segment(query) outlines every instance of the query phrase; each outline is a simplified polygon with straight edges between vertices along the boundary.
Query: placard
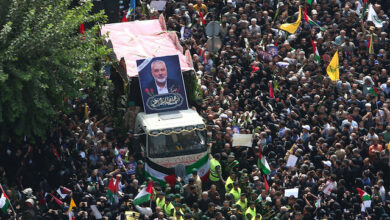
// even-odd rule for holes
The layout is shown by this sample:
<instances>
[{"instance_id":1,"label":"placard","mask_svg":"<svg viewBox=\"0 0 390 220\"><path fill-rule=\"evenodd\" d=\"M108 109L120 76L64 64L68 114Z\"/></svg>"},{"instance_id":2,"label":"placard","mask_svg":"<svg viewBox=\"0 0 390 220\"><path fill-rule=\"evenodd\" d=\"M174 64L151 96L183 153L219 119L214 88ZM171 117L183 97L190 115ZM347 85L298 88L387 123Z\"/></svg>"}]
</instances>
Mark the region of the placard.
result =
<instances>
[{"instance_id":1,"label":"placard","mask_svg":"<svg viewBox=\"0 0 390 220\"><path fill-rule=\"evenodd\" d=\"M291 189L285 189L285 192L284 196L286 197L290 197L291 195L295 197L296 198L298 198L299 188L293 188Z\"/></svg>"},{"instance_id":2,"label":"placard","mask_svg":"<svg viewBox=\"0 0 390 220\"><path fill-rule=\"evenodd\" d=\"M233 142L232 146L243 146L252 147L252 141L253 135L251 134L240 134L237 133L233 134Z\"/></svg>"},{"instance_id":3,"label":"placard","mask_svg":"<svg viewBox=\"0 0 390 220\"><path fill-rule=\"evenodd\" d=\"M238 126L233 126L232 129L233 129L233 133L236 134L240 134L240 130Z\"/></svg>"},{"instance_id":4,"label":"placard","mask_svg":"<svg viewBox=\"0 0 390 220\"><path fill-rule=\"evenodd\" d=\"M279 55L278 54L278 47L276 46L268 46L268 51L267 52L273 56Z\"/></svg>"},{"instance_id":5,"label":"placard","mask_svg":"<svg viewBox=\"0 0 390 220\"><path fill-rule=\"evenodd\" d=\"M181 40L183 40L191 38L191 27L182 27L180 32L181 36Z\"/></svg>"},{"instance_id":6,"label":"placard","mask_svg":"<svg viewBox=\"0 0 390 220\"><path fill-rule=\"evenodd\" d=\"M150 8L156 10L160 11L164 10L166 3L166 1L151 1L150 6Z\"/></svg>"},{"instance_id":7,"label":"placard","mask_svg":"<svg viewBox=\"0 0 390 220\"><path fill-rule=\"evenodd\" d=\"M182 110L188 109L188 104L178 55L174 55L172 56L157 57L138 60L136 61L138 70L138 75L145 113L147 114L164 112Z\"/></svg>"},{"instance_id":8,"label":"placard","mask_svg":"<svg viewBox=\"0 0 390 220\"><path fill-rule=\"evenodd\" d=\"M323 193L327 195L330 195L334 187L333 183L329 181L325 184L325 185L323 189Z\"/></svg>"},{"instance_id":9,"label":"placard","mask_svg":"<svg viewBox=\"0 0 390 220\"><path fill-rule=\"evenodd\" d=\"M294 155L289 155L289 156L286 166L289 167L295 167L298 159L299 158Z\"/></svg>"}]
</instances>

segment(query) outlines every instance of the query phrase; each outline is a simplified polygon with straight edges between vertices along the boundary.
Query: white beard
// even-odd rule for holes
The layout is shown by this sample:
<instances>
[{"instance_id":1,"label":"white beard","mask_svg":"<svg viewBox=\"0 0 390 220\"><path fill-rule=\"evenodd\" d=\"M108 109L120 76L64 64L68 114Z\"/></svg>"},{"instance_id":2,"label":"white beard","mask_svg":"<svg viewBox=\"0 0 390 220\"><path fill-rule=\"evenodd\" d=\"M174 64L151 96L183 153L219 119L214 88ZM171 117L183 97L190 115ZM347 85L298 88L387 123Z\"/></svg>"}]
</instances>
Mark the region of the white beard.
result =
<instances>
[{"instance_id":1,"label":"white beard","mask_svg":"<svg viewBox=\"0 0 390 220\"><path fill-rule=\"evenodd\" d=\"M165 83L167 81L167 77L166 77L162 79L156 78L154 78L156 82L161 83Z\"/></svg>"}]
</instances>

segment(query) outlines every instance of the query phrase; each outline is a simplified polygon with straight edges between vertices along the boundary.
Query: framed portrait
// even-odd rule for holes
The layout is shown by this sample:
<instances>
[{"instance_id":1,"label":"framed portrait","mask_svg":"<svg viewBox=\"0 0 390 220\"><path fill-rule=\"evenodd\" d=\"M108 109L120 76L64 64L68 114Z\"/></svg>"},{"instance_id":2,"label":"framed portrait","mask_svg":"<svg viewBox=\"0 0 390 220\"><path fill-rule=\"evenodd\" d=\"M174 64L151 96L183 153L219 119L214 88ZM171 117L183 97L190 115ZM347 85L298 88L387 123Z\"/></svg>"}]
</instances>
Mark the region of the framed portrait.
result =
<instances>
[{"instance_id":1,"label":"framed portrait","mask_svg":"<svg viewBox=\"0 0 390 220\"><path fill-rule=\"evenodd\" d=\"M188 109L188 103L186 95L185 88L178 55L171 55L173 56L156 57L137 60L138 78L139 78L141 93L143 101L145 113L147 114L164 112L182 110Z\"/></svg>"}]
</instances>

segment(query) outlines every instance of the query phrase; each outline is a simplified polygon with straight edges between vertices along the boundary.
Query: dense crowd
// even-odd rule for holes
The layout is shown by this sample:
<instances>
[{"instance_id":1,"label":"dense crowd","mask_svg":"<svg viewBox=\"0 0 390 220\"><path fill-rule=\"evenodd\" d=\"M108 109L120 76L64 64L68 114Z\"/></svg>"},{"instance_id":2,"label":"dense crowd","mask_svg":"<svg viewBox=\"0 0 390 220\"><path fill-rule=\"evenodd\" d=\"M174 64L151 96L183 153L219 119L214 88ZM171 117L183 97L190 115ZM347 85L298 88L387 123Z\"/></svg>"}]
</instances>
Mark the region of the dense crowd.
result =
<instances>
[{"instance_id":1,"label":"dense crowd","mask_svg":"<svg viewBox=\"0 0 390 220\"><path fill-rule=\"evenodd\" d=\"M390 146L390 113L389 8L389 1L369 0L383 24L381 29L361 17L364 2L357 0L313 0L311 6L304 1L282 0L234 0L220 1L184 0L167 2L164 13L168 30L177 32L183 46L191 52L202 96L194 107L204 117L211 157L219 161L218 178L202 182L196 174L186 182L178 178L173 186L154 183L153 202L133 206L132 200L150 180L146 178L144 168L145 154L139 147L132 131L134 117L140 108L130 101L125 120L130 133L124 137L115 131L112 119L102 114L94 101L88 97L70 102L75 111L68 115L62 112L58 113L58 126L49 133L47 140L33 144L26 140L22 146L10 138L7 144L1 145L0 162L0 181L14 208L0 214L0 219L68 219L68 208L72 197L77 205L72 209L76 219L97 219L90 206L96 206L104 219L125 219L125 211L132 211L141 219L188 219L203 220L240 219L390 219ZM222 46L216 54L207 50L205 27L211 21L220 21ZM299 8L305 5L309 16L316 25L303 21L294 35L278 29L281 24L296 22ZM327 75L326 67L337 49L340 61L340 79L332 82ZM232 136L237 127L240 134L254 134L253 147L232 147ZM135 20L157 18L160 12L145 10L144 2L137 2ZM119 198L112 203L106 196L111 177L119 181ZM259 148L270 165L270 173L266 176L257 165ZM371 201L371 206L365 207L357 188L367 193ZM311 40L316 44L321 58L320 62L315 61ZM291 154L298 158L294 166L286 166ZM190 28L190 36L182 37L184 27ZM298 189L297 196L285 194L291 189ZM277 48L277 53L270 55L265 53L271 48ZM122 1L122 10L128 10L128 1ZM372 35L373 53L367 48ZM117 163L118 153L122 158L124 163ZM59 187L64 197L56 192Z\"/></svg>"}]
</instances>

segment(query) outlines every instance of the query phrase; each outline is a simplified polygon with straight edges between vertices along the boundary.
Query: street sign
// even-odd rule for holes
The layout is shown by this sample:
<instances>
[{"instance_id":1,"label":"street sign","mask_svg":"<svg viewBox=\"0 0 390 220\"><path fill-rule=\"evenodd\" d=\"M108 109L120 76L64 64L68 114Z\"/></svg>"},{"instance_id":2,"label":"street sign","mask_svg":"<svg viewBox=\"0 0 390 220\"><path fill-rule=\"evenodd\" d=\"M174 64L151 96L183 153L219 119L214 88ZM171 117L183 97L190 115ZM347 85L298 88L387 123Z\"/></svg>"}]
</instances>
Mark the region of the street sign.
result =
<instances>
[{"instance_id":1,"label":"street sign","mask_svg":"<svg viewBox=\"0 0 390 220\"><path fill-rule=\"evenodd\" d=\"M219 35L220 31L220 24L216 21L212 21L206 26L205 31L206 31L206 35L209 37L211 37Z\"/></svg>"},{"instance_id":2,"label":"street sign","mask_svg":"<svg viewBox=\"0 0 390 220\"><path fill-rule=\"evenodd\" d=\"M220 38L218 37L212 37L208 39L207 44L207 50L214 53L218 52L218 51L222 46L222 42Z\"/></svg>"}]
</instances>

